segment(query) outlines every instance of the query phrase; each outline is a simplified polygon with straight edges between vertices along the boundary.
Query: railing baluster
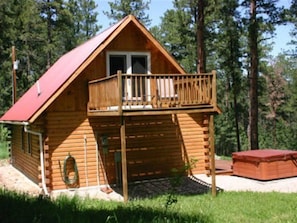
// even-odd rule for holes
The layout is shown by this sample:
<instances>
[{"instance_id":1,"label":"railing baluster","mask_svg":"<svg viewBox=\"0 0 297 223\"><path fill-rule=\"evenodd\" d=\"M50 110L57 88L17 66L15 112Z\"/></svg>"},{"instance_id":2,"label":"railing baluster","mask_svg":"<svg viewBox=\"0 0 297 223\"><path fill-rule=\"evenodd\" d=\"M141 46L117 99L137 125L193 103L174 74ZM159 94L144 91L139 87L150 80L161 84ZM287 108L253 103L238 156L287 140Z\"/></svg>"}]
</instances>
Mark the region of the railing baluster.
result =
<instances>
[{"instance_id":1,"label":"railing baluster","mask_svg":"<svg viewBox=\"0 0 297 223\"><path fill-rule=\"evenodd\" d=\"M198 92L199 94L197 87L198 87L197 84L197 75L195 75L194 78L194 85L195 93L194 91L195 99L194 98L195 102L193 103L198 104Z\"/></svg>"}]
</instances>

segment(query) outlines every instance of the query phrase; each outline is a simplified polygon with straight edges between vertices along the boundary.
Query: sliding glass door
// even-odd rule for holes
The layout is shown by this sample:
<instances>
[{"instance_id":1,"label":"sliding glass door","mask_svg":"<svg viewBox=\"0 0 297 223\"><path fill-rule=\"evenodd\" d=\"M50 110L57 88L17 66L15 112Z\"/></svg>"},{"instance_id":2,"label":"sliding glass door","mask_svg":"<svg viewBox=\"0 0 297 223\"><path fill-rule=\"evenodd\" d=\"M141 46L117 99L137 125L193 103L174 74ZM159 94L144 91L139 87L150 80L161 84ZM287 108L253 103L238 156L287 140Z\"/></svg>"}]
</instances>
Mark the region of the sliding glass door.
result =
<instances>
[{"instance_id":1,"label":"sliding glass door","mask_svg":"<svg viewBox=\"0 0 297 223\"><path fill-rule=\"evenodd\" d=\"M150 100L149 95L150 95L149 80L143 74L149 74L150 68L149 63L150 65L150 56L148 53L130 52L110 52L106 55L108 55L108 65L107 69L109 75L113 75L117 73L118 70L121 70L123 74L131 74L131 76L123 80L123 97L127 100Z\"/></svg>"}]
</instances>

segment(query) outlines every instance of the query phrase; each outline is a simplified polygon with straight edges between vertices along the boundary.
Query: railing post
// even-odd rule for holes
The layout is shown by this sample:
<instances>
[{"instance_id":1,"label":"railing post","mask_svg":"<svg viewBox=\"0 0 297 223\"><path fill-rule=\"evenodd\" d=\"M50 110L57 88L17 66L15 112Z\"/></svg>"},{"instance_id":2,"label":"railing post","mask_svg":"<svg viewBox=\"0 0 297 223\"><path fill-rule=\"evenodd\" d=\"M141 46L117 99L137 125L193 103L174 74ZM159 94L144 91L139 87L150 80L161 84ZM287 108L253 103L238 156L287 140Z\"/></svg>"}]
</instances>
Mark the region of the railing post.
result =
<instances>
[{"instance_id":1,"label":"railing post","mask_svg":"<svg viewBox=\"0 0 297 223\"><path fill-rule=\"evenodd\" d=\"M118 87L119 100L118 103L118 111L121 116L122 114L122 109L123 101L122 88L123 90L122 81L122 71L120 70L117 71Z\"/></svg>"},{"instance_id":2,"label":"railing post","mask_svg":"<svg viewBox=\"0 0 297 223\"><path fill-rule=\"evenodd\" d=\"M213 76L212 81L212 101L213 105L216 105L217 104L217 100L216 85L216 72L214 69L212 72Z\"/></svg>"}]
</instances>

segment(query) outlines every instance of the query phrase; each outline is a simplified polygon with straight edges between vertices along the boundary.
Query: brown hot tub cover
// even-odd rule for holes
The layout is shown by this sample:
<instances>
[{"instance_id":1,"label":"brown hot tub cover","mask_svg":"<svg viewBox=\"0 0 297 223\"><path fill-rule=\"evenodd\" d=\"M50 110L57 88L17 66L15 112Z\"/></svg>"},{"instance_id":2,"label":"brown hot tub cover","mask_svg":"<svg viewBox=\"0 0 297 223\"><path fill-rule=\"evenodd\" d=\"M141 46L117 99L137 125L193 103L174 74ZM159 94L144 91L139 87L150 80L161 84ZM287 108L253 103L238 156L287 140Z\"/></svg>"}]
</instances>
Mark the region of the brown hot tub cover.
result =
<instances>
[{"instance_id":1,"label":"brown hot tub cover","mask_svg":"<svg viewBox=\"0 0 297 223\"><path fill-rule=\"evenodd\" d=\"M252 150L240 152L236 152L232 154L233 166L233 174L235 175L257 179L262 180L268 180L289 177L297 176L297 151L287 150L265 149L263 150Z\"/></svg>"}]
</instances>

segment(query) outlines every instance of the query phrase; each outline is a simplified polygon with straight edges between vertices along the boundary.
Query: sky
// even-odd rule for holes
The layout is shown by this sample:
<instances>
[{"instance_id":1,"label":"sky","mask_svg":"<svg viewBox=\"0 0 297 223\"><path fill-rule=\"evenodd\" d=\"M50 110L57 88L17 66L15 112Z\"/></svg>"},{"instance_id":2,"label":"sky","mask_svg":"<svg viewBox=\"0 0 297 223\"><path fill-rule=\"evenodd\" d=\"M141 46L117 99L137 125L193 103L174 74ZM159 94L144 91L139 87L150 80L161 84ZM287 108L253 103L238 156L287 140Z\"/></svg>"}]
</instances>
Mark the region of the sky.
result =
<instances>
[{"instance_id":1,"label":"sky","mask_svg":"<svg viewBox=\"0 0 297 223\"><path fill-rule=\"evenodd\" d=\"M275 56L285 50L293 49L294 48L287 43L291 41L291 37L289 33L293 26L287 25L284 26L278 26L276 29L276 36L270 41L274 41L273 50L271 53L274 57ZM152 20L151 26L158 25L162 22L161 21L160 17L163 16L166 11L173 8L172 0L151 0L150 7L149 11L146 12L149 13L150 20L151 18ZM103 13L103 11L109 11L110 9L108 2L111 0L96 0L98 7L99 11L99 15L98 18L99 24L103 26L101 30L99 31L102 31L110 26L110 21ZM279 0L280 4L285 5L285 8L286 7L290 4L291 0Z\"/></svg>"}]
</instances>

